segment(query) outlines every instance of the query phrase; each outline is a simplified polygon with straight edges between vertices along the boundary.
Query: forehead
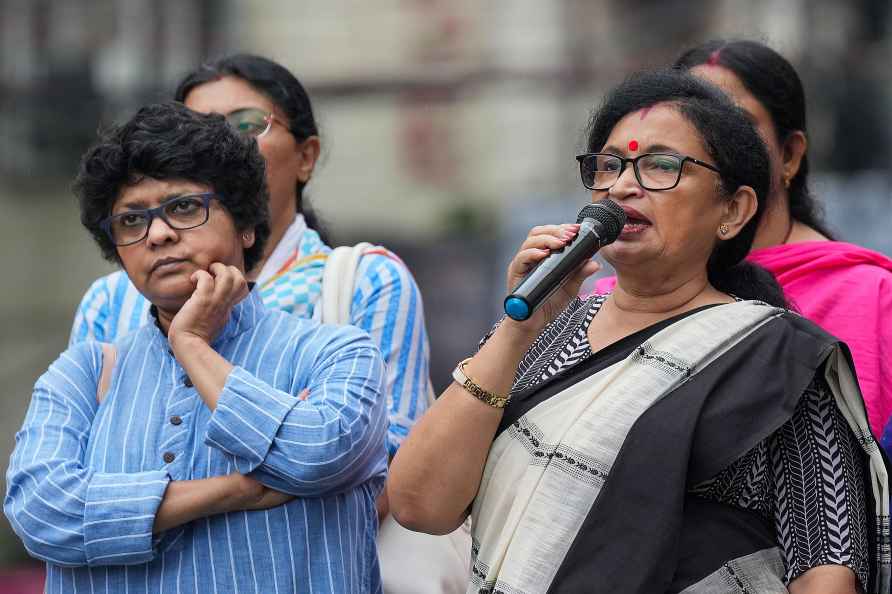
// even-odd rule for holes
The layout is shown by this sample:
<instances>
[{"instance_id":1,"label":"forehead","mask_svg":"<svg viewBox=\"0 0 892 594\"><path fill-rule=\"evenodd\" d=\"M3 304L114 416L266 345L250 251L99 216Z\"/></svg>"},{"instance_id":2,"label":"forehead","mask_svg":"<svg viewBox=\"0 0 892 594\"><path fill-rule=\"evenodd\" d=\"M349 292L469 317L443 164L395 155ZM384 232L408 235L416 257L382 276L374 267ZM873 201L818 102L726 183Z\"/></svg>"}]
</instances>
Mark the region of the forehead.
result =
<instances>
[{"instance_id":1,"label":"forehead","mask_svg":"<svg viewBox=\"0 0 892 594\"><path fill-rule=\"evenodd\" d=\"M182 180L161 180L145 177L135 184L123 187L113 205L112 212L114 213L135 208L148 208L156 206L165 200L173 196L211 191L210 187L194 182Z\"/></svg>"},{"instance_id":2,"label":"forehead","mask_svg":"<svg viewBox=\"0 0 892 594\"><path fill-rule=\"evenodd\" d=\"M749 92L736 74L729 69L719 66L700 65L691 69L691 73L700 78L712 83L720 88L741 108L756 122L764 122L772 124L772 120L768 112L759 100Z\"/></svg>"},{"instance_id":3,"label":"forehead","mask_svg":"<svg viewBox=\"0 0 892 594\"><path fill-rule=\"evenodd\" d=\"M216 80L201 84L192 89L185 98L184 104L191 109L204 113L215 113L228 114L235 110L249 107L258 108L266 112L275 113L281 117L280 111L271 99L256 89L249 82L234 76L225 76Z\"/></svg>"},{"instance_id":4,"label":"forehead","mask_svg":"<svg viewBox=\"0 0 892 594\"><path fill-rule=\"evenodd\" d=\"M681 114L675 105L659 104L652 107L627 114L618 122L609 135L604 148L610 148L612 152L619 150L624 153L631 142L636 141L639 152L649 152L649 147L661 145L690 156L699 157L705 156L700 135L697 131Z\"/></svg>"}]
</instances>

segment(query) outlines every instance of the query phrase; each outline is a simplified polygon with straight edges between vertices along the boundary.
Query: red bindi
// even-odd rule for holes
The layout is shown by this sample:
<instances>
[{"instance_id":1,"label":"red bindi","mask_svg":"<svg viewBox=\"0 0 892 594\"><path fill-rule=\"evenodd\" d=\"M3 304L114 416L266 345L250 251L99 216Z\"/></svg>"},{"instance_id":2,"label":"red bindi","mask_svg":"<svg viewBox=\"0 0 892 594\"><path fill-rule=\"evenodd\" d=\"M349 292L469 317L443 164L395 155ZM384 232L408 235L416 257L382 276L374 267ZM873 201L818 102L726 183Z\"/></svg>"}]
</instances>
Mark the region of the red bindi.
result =
<instances>
[{"instance_id":1,"label":"red bindi","mask_svg":"<svg viewBox=\"0 0 892 594\"><path fill-rule=\"evenodd\" d=\"M710 53L709 57L706 63L709 66L716 66L719 64L721 49L717 49Z\"/></svg>"},{"instance_id":2,"label":"red bindi","mask_svg":"<svg viewBox=\"0 0 892 594\"><path fill-rule=\"evenodd\" d=\"M634 139L629 142L628 147L630 151L637 151L639 147L639 144L637 140Z\"/></svg>"}]
</instances>

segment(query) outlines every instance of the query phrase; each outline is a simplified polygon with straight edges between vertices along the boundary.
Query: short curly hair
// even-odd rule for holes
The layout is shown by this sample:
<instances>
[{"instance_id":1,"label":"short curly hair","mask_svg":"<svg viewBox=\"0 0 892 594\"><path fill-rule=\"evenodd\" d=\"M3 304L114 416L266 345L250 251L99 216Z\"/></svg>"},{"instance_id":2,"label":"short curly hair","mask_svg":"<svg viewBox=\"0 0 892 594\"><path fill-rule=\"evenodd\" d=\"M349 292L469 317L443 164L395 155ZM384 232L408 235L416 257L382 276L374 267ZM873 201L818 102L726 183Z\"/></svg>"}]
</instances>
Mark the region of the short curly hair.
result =
<instances>
[{"instance_id":1,"label":"short curly hair","mask_svg":"<svg viewBox=\"0 0 892 594\"><path fill-rule=\"evenodd\" d=\"M250 271L259 261L270 233L270 219L264 160L260 154L255 140L242 138L220 114L200 114L175 101L142 107L127 123L114 126L100 133L98 141L84 154L72 188L79 201L82 224L90 231L106 259L121 264L116 248L100 224L110 213L123 188L137 183L145 177L161 180L179 179L210 186L233 219L238 231L254 229L255 240L252 246L244 250L245 269Z\"/></svg>"}]
</instances>

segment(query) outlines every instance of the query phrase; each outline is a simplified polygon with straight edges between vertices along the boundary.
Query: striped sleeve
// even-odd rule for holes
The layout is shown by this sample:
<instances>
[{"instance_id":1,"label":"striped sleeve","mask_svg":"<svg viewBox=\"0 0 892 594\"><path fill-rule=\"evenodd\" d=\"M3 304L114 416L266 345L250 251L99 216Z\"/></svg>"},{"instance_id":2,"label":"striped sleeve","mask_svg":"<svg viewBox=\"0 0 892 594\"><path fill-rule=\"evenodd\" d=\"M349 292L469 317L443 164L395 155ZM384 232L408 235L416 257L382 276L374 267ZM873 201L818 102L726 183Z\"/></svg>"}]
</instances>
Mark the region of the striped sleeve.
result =
<instances>
[{"instance_id":1,"label":"striped sleeve","mask_svg":"<svg viewBox=\"0 0 892 594\"><path fill-rule=\"evenodd\" d=\"M76 312L69 340L69 346L88 340L94 340L103 342L111 339L104 334L104 329L110 307L109 276L105 276L94 281L82 298Z\"/></svg>"},{"instance_id":2,"label":"striped sleeve","mask_svg":"<svg viewBox=\"0 0 892 594\"><path fill-rule=\"evenodd\" d=\"M69 346L85 340L94 340L102 342L112 342L136 329L145 323L148 317L149 303L130 281L125 272L119 270L96 280L84 295L76 312L69 341Z\"/></svg>"},{"instance_id":3,"label":"striped sleeve","mask_svg":"<svg viewBox=\"0 0 892 594\"><path fill-rule=\"evenodd\" d=\"M249 474L273 488L299 496L315 497L352 488L385 471L385 454L386 410L380 395L383 367L379 353L366 336L353 327L319 326L294 356L298 362L297 374L310 378L305 384L310 394L307 400L298 399L298 394L275 389L241 367L235 367L228 377L208 425L205 443L229 454L238 472Z\"/></svg>"},{"instance_id":4,"label":"striped sleeve","mask_svg":"<svg viewBox=\"0 0 892 594\"><path fill-rule=\"evenodd\" d=\"M100 344L89 341L66 351L37 382L22 429L15 436L16 443L7 472L7 488L3 511L31 555L51 563L65 566L138 564L154 558L152 530L155 515L170 479L164 470L133 473L96 473L85 467L83 462L93 419L97 408L95 393L102 358Z\"/></svg>"},{"instance_id":5,"label":"striped sleeve","mask_svg":"<svg viewBox=\"0 0 892 594\"><path fill-rule=\"evenodd\" d=\"M424 311L420 291L409 270L394 254L382 248L376 248L366 253L360 261L351 309L351 323L368 332L380 349L386 365L383 391L386 396L389 420L387 441L389 456L394 455L415 422L424 414L433 396L429 370L430 350L424 319Z\"/></svg>"}]
</instances>

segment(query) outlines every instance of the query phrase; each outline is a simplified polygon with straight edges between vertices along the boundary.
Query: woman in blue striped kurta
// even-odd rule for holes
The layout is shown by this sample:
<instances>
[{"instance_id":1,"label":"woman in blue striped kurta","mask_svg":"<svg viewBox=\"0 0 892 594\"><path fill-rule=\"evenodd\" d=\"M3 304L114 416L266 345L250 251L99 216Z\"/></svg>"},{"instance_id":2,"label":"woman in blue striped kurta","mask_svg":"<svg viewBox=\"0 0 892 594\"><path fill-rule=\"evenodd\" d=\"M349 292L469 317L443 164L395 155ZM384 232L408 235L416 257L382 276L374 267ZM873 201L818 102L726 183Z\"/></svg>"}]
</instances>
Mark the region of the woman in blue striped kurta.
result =
<instances>
[{"instance_id":1,"label":"woman in blue striped kurta","mask_svg":"<svg viewBox=\"0 0 892 594\"><path fill-rule=\"evenodd\" d=\"M304 188L310 179L321 148L310 99L301 84L287 69L258 56L236 55L202 67L182 80L175 97L197 111L222 113L242 134L255 137L266 162L270 196L272 232L266 252L249 276L258 283L265 306L309 318L316 314L326 256L331 251L318 231L314 217L307 207ZM384 392L389 410L388 451L392 457L416 420L426 411L432 392L429 376L429 347L420 292L409 270L395 254L382 248L372 248L360 259L352 302L350 322L368 332L381 350L386 364ZM88 339L112 340L138 328L148 320L149 303L121 271L97 279L83 297L76 314L69 344Z\"/></svg>"},{"instance_id":2,"label":"woman in blue striped kurta","mask_svg":"<svg viewBox=\"0 0 892 594\"><path fill-rule=\"evenodd\" d=\"M47 561L47 592L292 592L361 593L381 591L375 549L375 501L386 476L386 408L380 396L384 362L368 335L357 328L326 326L265 307L256 288L250 292L243 273L260 258L269 232L263 162L253 142L245 143L220 116L197 114L178 104L145 107L126 125L110 130L85 157L76 185L84 222L108 258L119 261L133 285L152 303L150 322L110 345L87 340L70 347L38 381L9 466L4 512L32 555Z\"/></svg>"}]
</instances>

